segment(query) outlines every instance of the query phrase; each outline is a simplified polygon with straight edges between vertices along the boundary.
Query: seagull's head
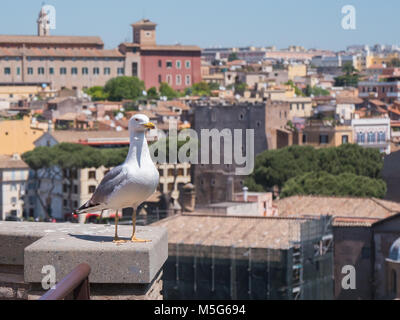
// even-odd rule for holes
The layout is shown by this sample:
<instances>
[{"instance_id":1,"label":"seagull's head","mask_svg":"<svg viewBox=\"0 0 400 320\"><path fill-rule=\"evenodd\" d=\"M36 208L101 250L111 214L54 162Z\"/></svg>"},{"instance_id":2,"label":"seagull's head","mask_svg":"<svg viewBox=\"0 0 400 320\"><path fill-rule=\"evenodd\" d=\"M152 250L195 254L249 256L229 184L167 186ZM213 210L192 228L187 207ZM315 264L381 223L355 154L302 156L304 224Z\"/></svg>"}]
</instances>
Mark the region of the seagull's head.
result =
<instances>
[{"instance_id":1,"label":"seagull's head","mask_svg":"<svg viewBox=\"0 0 400 320\"><path fill-rule=\"evenodd\" d=\"M135 132L143 132L147 130L148 129L154 129L155 127L155 125L154 124L150 122L149 118L145 115L141 114L137 114L132 117L129 122L129 130Z\"/></svg>"}]
</instances>

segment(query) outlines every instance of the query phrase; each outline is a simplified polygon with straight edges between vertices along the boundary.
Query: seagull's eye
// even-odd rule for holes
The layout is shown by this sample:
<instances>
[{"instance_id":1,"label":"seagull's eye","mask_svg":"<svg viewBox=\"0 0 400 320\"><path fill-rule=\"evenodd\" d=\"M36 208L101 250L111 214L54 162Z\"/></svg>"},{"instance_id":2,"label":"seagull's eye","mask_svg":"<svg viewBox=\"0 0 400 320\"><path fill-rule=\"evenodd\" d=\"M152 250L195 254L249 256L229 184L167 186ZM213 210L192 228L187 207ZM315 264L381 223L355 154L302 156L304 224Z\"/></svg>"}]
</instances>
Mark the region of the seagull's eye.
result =
<instances>
[{"instance_id":1,"label":"seagull's eye","mask_svg":"<svg viewBox=\"0 0 400 320\"><path fill-rule=\"evenodd\" d=\"M140 119L136 119L134 120L138 122L139 120Z\"/></svg>"}]
</instances>

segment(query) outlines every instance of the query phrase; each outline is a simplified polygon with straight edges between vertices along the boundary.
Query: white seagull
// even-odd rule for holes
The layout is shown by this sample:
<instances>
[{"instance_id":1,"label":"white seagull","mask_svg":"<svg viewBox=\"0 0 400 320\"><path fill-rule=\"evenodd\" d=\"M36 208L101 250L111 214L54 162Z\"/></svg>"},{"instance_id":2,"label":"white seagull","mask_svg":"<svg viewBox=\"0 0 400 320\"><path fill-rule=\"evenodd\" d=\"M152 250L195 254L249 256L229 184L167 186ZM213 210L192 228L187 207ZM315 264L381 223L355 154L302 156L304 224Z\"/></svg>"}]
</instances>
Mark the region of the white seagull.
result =
<instances>
[{"instance_id":1,"label":"white seagull","mask_svg":"<svg viewBox=\"0 0 400 320\"><path fill-rule=\"evenodd\" d=\"M159 182L159 173L151 158L145 134L146 129L155 129L154 124L150 122L148 117L144 115L139 114L132 117L129 122L130 145L129 152L125 161L122 165L116 167L106 174L89 201L87 202L76 211L79 214L109 210L116 210L115 223L115 243L120 243L127 242L118 239L118 210L129 207L133 207L133 214L132 219L133 227L132 242L151 242L148 240L137 239L135 235L136 215L137 208L148 198L154 193Z\"/></svg>"}]
</instances>

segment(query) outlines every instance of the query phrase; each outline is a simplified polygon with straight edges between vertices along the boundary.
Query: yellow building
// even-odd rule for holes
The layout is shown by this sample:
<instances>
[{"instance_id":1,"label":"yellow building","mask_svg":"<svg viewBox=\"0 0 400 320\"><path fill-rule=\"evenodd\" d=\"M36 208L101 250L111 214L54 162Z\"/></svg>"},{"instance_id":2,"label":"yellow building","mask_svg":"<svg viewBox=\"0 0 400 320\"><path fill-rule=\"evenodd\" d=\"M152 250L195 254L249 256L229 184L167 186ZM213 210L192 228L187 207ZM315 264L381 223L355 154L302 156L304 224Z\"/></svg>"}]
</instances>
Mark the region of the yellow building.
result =
<instances>
[{"instance_id":1,"label":"yellow building","mask_svg":"<svg viewBox=\"0 0 400 320\"><path fill-rule=\"evenodd\" d=\"M34 141L40 137L43 133L43 129L31 128L31 121L29 117L24 117L23 120L0 120L0 154L8 155L12 155L16 153L22 154L35 148Z\"/></svg>"},{"instance_id":2,"label":"yellow building","mask_svg":"<svg viewBox=\"0 0 400 320\"><path fill-rule=\"evenodd\" d=\"M396 51L396 53L393 53L385 55L375 55L370 58L370 62L369 67L385 64L387 65L388 64L394 59L399 59L399 55Z\"/></svg>"},{"instance_id":3,"label":"yellow building","mask_svg":"<svg viewBox=\"0 0 400 320\"><path fill-rule=\"evenodd\" d=\"M304 128L302 134L302 139L301 143L304 145L310 145L318 148L323 147L337 147L343 144L349 143L353 143L353 130L351 126L334 126L329 123L323 123L325 122L320 120L316 120L309 123L309 125Z\"/></svg>"},{"instance_id":4,"label":"yellow building","mask_svg":"<svg viewBox=\"0 0 400 320\"><path fill-rule=\"evenodd\" d=\"M307 74L307 66L304 64L292 64L288 66L288 79L290 80L294 80L295 77L305 77Z\"/></svg>"},{"instance_id":5,"label":"yellow building","mask_svg":"<svg viewBox=\"0 0 400 320\"><path fill-rule=\"evenodd\" d=\"M45 87L35 84L18 84L20 85L14 84L16 85L0 85L0 99L4 99L8 101L15 102L21 100L31 99L35 96L39 95L45 97L50 97L55 95L55 92L51 91L49 86Z\"/></svg>"}]
</instances>

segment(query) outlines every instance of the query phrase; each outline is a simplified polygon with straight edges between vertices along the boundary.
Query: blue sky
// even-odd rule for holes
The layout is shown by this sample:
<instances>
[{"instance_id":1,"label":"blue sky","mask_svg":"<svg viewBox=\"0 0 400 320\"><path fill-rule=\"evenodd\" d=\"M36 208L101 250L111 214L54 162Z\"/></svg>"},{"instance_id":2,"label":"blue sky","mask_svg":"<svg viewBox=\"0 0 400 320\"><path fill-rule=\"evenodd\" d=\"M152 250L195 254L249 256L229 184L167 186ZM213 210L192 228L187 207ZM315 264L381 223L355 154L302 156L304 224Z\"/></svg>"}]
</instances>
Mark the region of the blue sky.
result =
<instances>
[{"instance_id":1,"label":"blue sky","mask_svg":"<svg viewBox=\"0 0 400 320\"><path fill-rule=\"evenodd\" d=\"M315 47L329 49L340 50L351 44L400 44L398 37L400 26L398 15L400 11L400 1L395 0L262 0L101 0L48 0L44 3L54 5L57 13L56 30L52 30L52 35L99 35L103 40L107 48L114 48L121 42L131 40L132 34L130 24L144 17L158 23L157 40L159 44L173 44L178 42L184 44L196 44L202 47L217 46L245 46L249 45L262 46L275 45L279 48L284 48L291 44L303 45L307 48ZM43 0L2 0L1 4L0 17L0 34L35 34L37 16ZM342 15L341 8L349 4L356 8L356 30L343 30L341 26Z\"/></svg>"}]
</instances>

